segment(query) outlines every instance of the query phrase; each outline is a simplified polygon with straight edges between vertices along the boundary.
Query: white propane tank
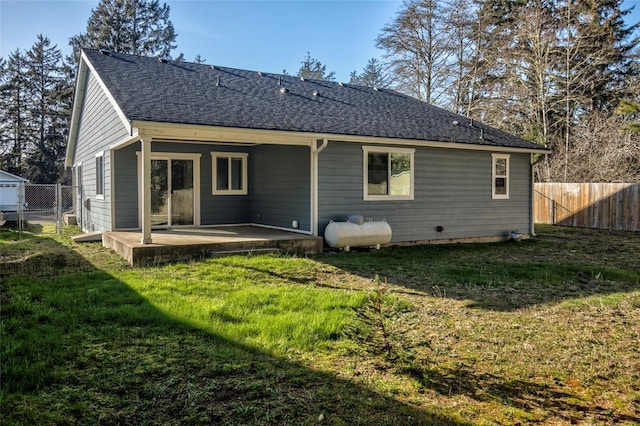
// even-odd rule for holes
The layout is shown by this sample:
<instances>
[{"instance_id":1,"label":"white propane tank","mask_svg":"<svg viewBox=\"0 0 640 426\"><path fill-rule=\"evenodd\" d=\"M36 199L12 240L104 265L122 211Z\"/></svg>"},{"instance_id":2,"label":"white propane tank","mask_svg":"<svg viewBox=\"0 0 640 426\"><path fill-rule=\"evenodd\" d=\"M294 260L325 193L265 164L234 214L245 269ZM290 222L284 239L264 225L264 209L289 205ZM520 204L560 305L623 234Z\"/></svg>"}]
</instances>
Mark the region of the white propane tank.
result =
<instances>
[{"instance_id":1,"label":"white propane tank","mask_svg":"<svg viewBox=\"0 0 640 426\"><path fill-rule=\"evenodd\" d=\"M390 225L385 221L369 221L359 224L348 222L335 222L331 221L325 229L324 237L328 245L333 248L344 248L348 251L350 247L363 247L378 246L390 242L392 237L392 231Z\"/></svg>"}]
</instances>

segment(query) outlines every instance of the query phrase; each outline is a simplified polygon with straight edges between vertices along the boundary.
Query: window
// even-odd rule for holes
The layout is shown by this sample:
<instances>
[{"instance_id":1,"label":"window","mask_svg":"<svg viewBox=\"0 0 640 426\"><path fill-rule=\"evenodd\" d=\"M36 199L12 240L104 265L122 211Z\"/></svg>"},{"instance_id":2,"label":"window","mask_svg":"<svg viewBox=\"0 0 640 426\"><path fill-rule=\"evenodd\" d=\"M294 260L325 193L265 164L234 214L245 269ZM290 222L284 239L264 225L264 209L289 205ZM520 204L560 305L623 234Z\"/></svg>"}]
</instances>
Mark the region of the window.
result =
<instances>
[{"instance_id":1,"label":"window","mask_svg":"<svg viewBox=\"0 0 640 426\"><path fill-rule=\"evenodd\" d=\"M509 199L509 160L510 156L507 154L492 154L492 199Z\"/></svg>"},{"instance_id":2,"label":"window","mask_svg":"<svg viewBox=\"0 0 640 426\"><path fill-rule=\"evenodd\" d=\"M74 180L72 181L72 185L79 189L82 185L82 164L81 162L74 165L74 177L73 175Z\"/></svg>"},{"instance_id":3,"label":"window","mask_svg":"<svg viewBox=\"0 0 640 426\"><path fill-rule=\"evenodd\" d=\"M364 200L414 200L414 149L398 148L383 148L367 146L363 146L363 153L364 175L363 196Z\"/></svg>"},{"instance_id":4,"label":"window","mask_svg":"<svg viewBox=\"0 0 640 426\"><path fill-rule=\"evenodd\" d=\"M213 179L212 186L214 195L245 195L248 193L247 188L247 164L248 154L244 153L236 153L212 152Z\"/></svg>"},{"instance_id":5,"label":"window","mask_svg":"<svg viewBox=\"0 0 640 426\"><path fill-rule=\"evenodd\" d=\"M95 158L96 172L96 199L104 199L105 188L104 167L104 152L99 152L101 153L96 154Z\"/></svg>"}]
</instances>

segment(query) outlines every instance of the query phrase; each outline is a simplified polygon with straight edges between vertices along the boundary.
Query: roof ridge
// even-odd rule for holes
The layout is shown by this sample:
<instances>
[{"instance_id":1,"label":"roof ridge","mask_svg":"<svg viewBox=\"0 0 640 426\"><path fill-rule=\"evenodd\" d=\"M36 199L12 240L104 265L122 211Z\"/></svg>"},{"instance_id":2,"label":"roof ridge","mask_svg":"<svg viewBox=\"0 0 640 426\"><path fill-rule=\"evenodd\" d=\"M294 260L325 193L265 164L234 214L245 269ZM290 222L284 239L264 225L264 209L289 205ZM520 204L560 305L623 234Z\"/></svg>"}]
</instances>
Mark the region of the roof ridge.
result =
<instances>
[{"instance_id":1,"label":"roof ridge","mask_svg":"<svg viewBox=\"0 0 640 426\"><path fill-rule=\"evenodd\" d=\"M196 66L200 66L223 70L225 69L245 72L250 73L254 73L260 76L266 76L285 77L296 81L334 84L343 87L345 86L359 88L375 89L389 91L414 99L415 98L388 87L371 86L341 81L319 79L303 77L287 74L274 72L251 69L233 67L225 65L203 63L199 63L191 61L164 58L157 56L154 57L113 51L108 49L98 49L82 48L80 50L94 52L98 54L103 54L103 52L109 52L109 56L119 55L127 57L136 57L145 60L161 60L167 63L182 63Z\"/></svg>"}]
</instances>

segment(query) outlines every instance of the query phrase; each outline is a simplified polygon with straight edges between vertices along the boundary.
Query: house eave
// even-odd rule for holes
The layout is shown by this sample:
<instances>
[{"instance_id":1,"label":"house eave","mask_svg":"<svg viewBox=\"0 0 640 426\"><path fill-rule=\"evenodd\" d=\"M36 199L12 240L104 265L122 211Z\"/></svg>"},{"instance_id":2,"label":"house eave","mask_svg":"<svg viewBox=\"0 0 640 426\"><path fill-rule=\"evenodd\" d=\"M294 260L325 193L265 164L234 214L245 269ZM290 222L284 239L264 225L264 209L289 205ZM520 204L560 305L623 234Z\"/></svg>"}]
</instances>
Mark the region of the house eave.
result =
<instances>
[{"instance_id":1,"label":"house eave","mask_svg":"<svg viewBox=\"0 0 640 426\"><path fill-rule=\"evenodd\" d=\"M322 140L387 145L395 145L452 149L499 152L547 154L551 151L543 147L537 148L526 148L495 145L488 145L395 138L321 133L287 131L213 126L133 120L131 124L132 132L142 137L148 137L154 140L197 142L221 142L251 144L261 144L310 145L313 141Z\"/></svg>"},{"instance_id":2,"label":"house eave","mask_svg":"<svg viewBox=\"0 0 640 426\"><path fill-rule=\"evenodd\" d=\"M116 112L127 132L131 133L132 131L129 121L109 90L100 77L89 60L84 51L81 51L81 55L79 63L72 110L72 113L65 157L65 168L73 167L74 161L74 154L77 142L80 119L86 92L87 79L90 71L91 72L104 92Z\"/></svg>"},{"instance_id":3,"label":"house eave","mask_svg":"<svg viewBox=\"0 0 640 426\"><path fill-rule=\"evenodd\" d=\"M133 133L143 138L150 138L154 140L160 140L194 142L211 142L256 143L298 145L308 145L315 139L314 135L309 133L241 128L184 124L160 122L154 122L133 120L131 124Z\"/></svg>"},{"instance_id":4,"label":"house eave","mask_svg":"<svg viewBox=\"0 0 640 426\"><path fill-rule=\"evenodd\" d=\"M65 156L65 168L69 168L73 166L74 160L74 155L79 126L79 121L82 108L82 102L84 98L86 85L86 81L88 73L88 68L86 64L86 58L82 52L78 69L75 87L73 105Z\"/></svg>"}]
</instances>

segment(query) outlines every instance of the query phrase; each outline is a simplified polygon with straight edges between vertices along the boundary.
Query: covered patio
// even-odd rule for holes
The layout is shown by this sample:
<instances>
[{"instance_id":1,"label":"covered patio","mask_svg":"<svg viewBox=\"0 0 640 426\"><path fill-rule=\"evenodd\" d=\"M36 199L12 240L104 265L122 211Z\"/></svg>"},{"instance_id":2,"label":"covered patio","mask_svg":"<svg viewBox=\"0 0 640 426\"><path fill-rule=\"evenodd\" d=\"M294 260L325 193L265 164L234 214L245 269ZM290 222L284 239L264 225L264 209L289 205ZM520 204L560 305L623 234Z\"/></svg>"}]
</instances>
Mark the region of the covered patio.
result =
<instances>
[{"instance_id":1,"label":"covered patio","mask_svg":"<svg viewBox=\"0 0 640 426\"><path fill-rule=\"evenodd\" d=\"M153 230L151 234L153 243L143 244L140 240L140 231L115 231L103 233L102 240L105 247L110 248L123 257L133 266L140 266L157 264L175 261L180 261L240 253L289 252L297 252L307 254L317 254L322 252L324 240L320 237L259 226L247 225L232 226L205 227L193 228L178 228L162 230Z\"/></svg>"}]
</instances>

